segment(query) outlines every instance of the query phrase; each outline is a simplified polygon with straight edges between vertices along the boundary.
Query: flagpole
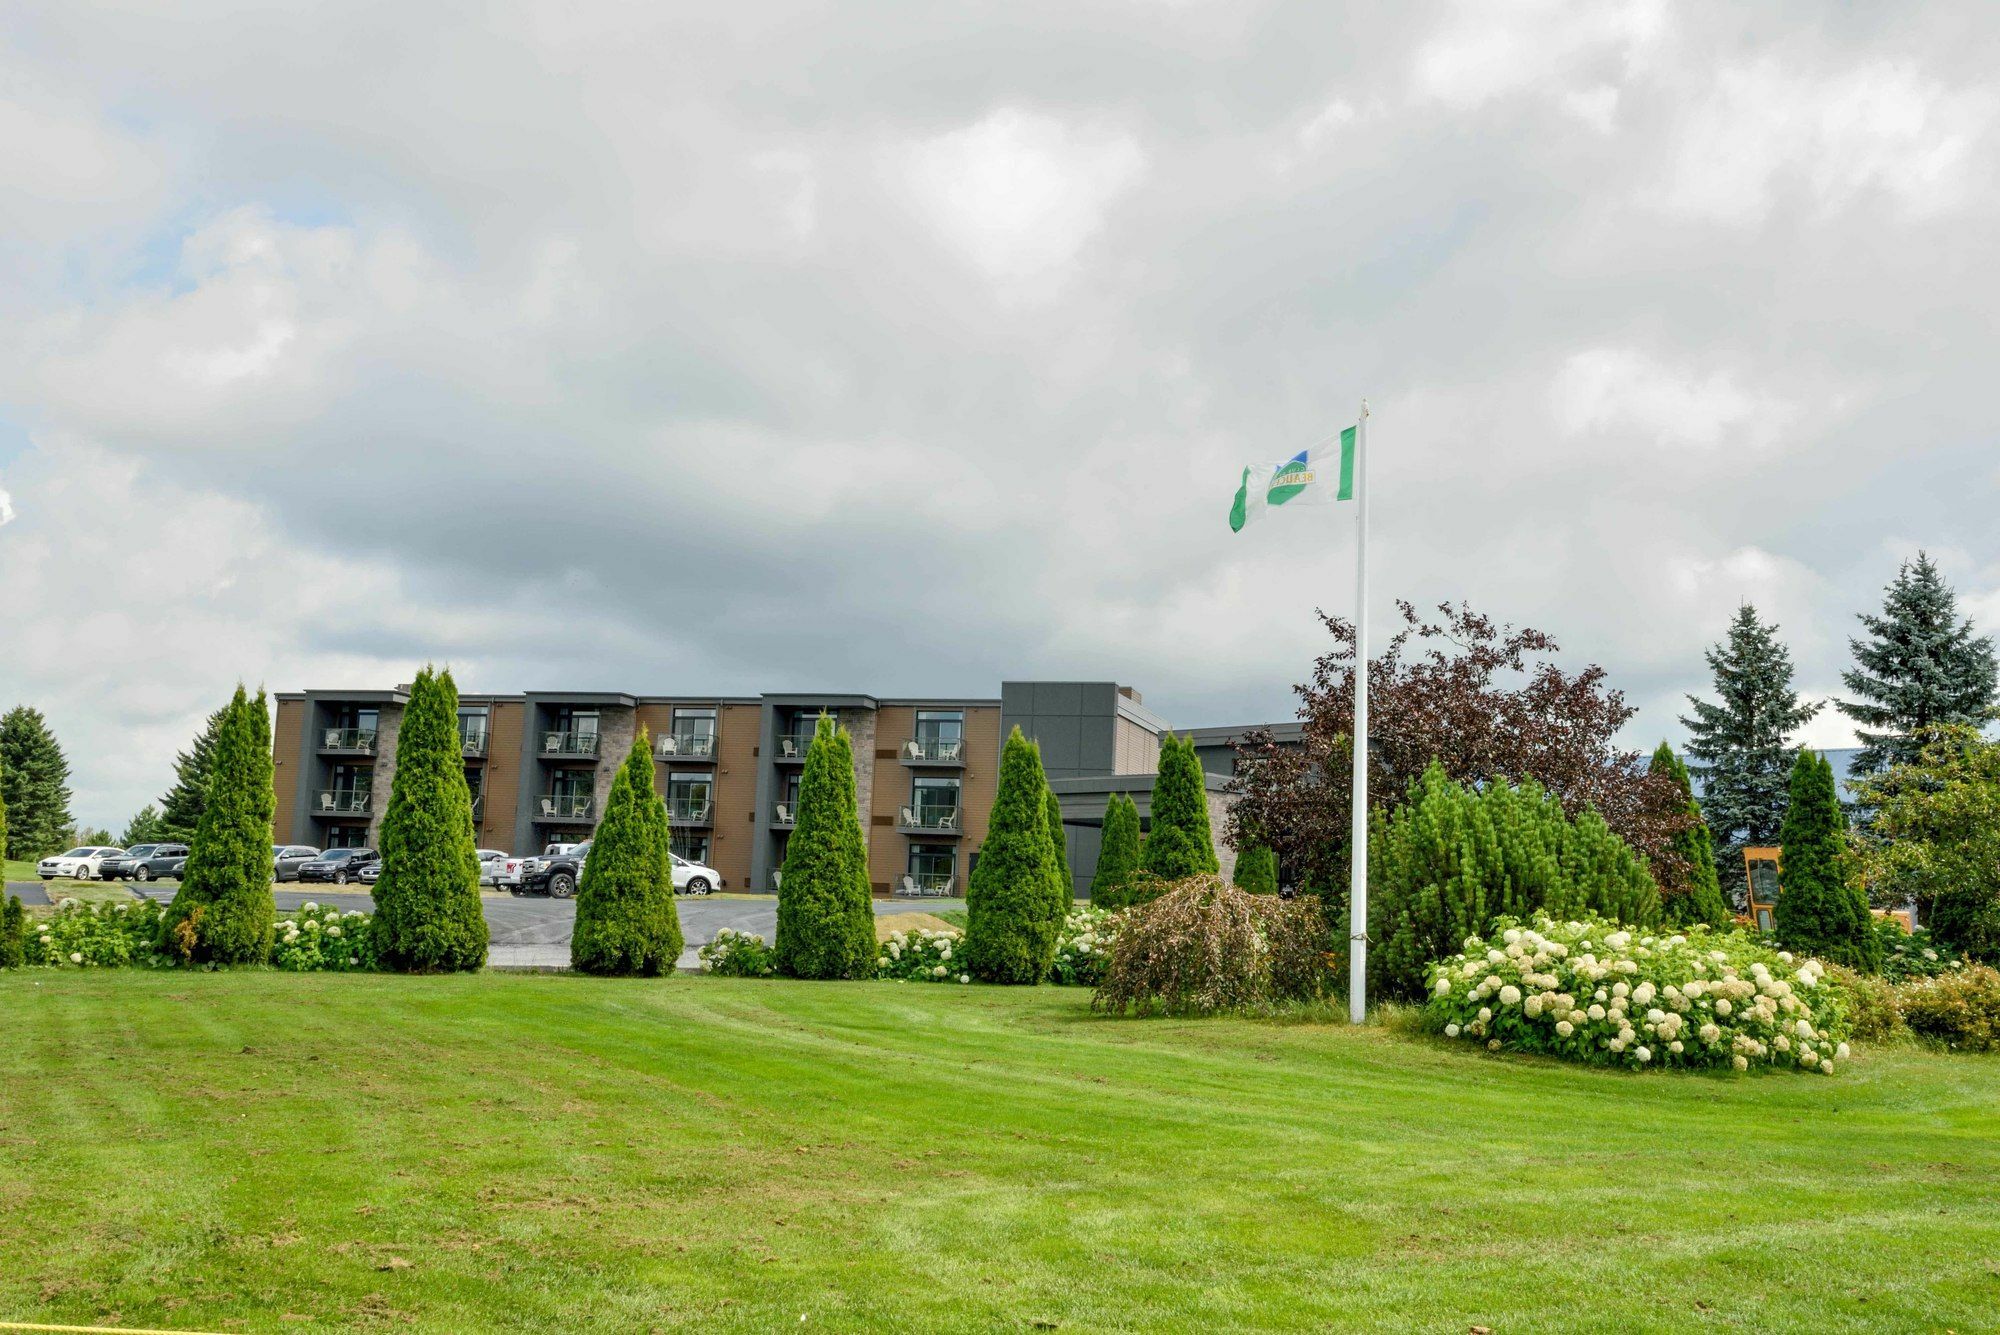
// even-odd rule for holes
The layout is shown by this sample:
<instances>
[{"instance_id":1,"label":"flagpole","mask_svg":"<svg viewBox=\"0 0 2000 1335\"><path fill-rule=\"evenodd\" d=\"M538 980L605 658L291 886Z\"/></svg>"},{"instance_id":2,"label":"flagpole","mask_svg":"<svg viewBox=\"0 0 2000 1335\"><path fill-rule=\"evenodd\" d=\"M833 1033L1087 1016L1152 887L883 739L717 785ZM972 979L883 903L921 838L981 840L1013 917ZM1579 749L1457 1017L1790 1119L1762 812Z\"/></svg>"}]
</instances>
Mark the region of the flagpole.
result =
<instances>
[{"instance_id":1,"label":"flagpole","mask_svg":"<svg viewBox=\"0 0 2000 1335\"><path fill-rule=\"evenodd\" d=\"M1367 434L1368 408L1364 399L1356 429L1356 499L1358 507L1355 616L1355 690L1352 768L1352 803L1350 893L1351 919L1350 962L1350 1023L1365 1024L1367 1003L1366 991L1367 949L1368 724L1367 701L1369 653L1368 643L1367 548L1369 499Z\"/></svg>"}]
</instances>

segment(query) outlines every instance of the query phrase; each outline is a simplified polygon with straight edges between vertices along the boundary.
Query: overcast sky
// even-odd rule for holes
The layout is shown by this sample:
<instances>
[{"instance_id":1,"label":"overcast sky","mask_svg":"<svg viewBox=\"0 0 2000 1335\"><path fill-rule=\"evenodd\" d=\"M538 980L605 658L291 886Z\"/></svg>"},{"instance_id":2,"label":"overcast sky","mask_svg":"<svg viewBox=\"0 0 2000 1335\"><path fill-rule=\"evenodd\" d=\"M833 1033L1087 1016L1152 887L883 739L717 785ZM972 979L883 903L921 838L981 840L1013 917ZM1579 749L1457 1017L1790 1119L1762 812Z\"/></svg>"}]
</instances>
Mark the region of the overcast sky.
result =
<instances>
[{"instance_id":1,"label":"overcast sky","mask_svg":"<svg viewBox=\"0 0 2000 1335\"><path fill-rule=\"evenodd\" d=\"M116 827L168 785L171 756L239 678L274 689L391 685L436 659L472 691L574 686L699 694L807 688L993 696L1002 677L1117 678L1181 726L1282 718L1323 639L1312 609L1351 607L1352 527L1344 510L1278 515L1233 538L1224 521L1239 466L1294 453L1372 405L1376 598L1453 599L1558 634L1571 667L1600 660L1640 707L1632 744L1680 737L1681 692L1706 685L1701 654L1744 598L1780 621L1810 693L1835 693L1855 617L1920 545L1938 557L1976 619L2000 624L1993 389L2000 287L2000 6L1953 5L1006 3L748 4L0 2L0 702L41 706L70 751L80 818ZM1808 740L1844 743L1844 721L1825 717Z\"/></svg>"}]
</instances>

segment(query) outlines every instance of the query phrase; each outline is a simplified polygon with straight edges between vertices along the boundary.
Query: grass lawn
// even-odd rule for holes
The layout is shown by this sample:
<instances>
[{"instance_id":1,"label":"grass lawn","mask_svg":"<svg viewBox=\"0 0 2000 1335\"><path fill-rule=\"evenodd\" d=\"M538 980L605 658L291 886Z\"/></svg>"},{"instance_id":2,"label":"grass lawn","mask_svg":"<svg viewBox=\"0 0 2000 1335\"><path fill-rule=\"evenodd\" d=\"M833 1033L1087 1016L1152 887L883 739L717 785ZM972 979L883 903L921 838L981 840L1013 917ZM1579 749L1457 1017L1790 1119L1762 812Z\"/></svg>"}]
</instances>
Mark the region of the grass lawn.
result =
<instances>
[{"instance_id":1,"label":"grass lawn","mask_svg":"<svg viewBox=\"0 0 2000 1335\"><path fill-rule=\"evenodd\" d=\"M32 882L38 879L35 861L29 860L21 860L5 859L4 864L4 882L14 882L21 881Z\"/></svg>"},{"instance_id":2,"label":"grass lawn","mask_svg":"<svg viewBox=\"0 0 2000 1335\"><path fill-rule=\"evenodd\" d=\"M0 1320L285 1331L367 1324L418 1330L1276 1330L1583 1331L1991 1329L2000 1306L2000 1059L1866 1050L1839 1077L1716 1078L1598 1072L1329 1023L1113 1021L1091 1016L1083 992L678 978L634 983L537 974L434 978L33 971L0 976L11 1040L0 1046Z\"/></svg>"}]
</instances>

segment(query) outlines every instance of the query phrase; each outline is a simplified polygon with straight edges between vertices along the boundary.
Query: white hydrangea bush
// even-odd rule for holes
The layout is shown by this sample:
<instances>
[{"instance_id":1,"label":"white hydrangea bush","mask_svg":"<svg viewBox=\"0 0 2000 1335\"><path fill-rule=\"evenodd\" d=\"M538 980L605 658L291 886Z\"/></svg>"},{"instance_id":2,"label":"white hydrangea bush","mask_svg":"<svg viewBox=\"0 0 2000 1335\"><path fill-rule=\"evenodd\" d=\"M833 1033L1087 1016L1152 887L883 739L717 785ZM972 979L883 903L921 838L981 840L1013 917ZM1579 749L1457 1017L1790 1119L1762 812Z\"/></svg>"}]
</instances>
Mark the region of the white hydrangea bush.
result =
<instances>
[{"instance_id":1,"label":"white hydrangea bush","mask_svg":"<svg viewBox=\"0 0 2000 1335\"><path fill-rule=\"evenodd\" d=\"M1463 952L1430 966L1426 1020L1446 1036L1484 1044L1491 1049L1542 1053L1595 1064L1629 1067L1732 1068L1739 1072L1762 1066L1832 1075L1848 1057L1849 1028L1844 997L1817 959L1800 959L1741 932L1643 933L1598 919L1559 922L1540 916L1527 923L1501 919L1490 938L1467 937Z\"/></svg>"},{"instance_id":2,"label":"white hydrangea bush","mask_svg":"<svg viewBox=\"0 0 2000 1335\"><path fill-rule=\"evenodd\" d=\"M774 973L774 952L762 936L722 926L697 952L702 972L728 977L766 977Z\"/></svg>"},{"instance_id":3,"label":"white hydrangea bush","mask_svg":"<svg viewBox=\"0 0 2000 1335\"><path fill-rule=\"evenodd\" d=\"M965 964L961 934L955 930L918 928L914 930L895 930L878 948L878 977L887 980L968 984L971 980Z\"/></svg>"},{"instance_id":4,"label":"white hydrangea bush","mask_svg":"<svg viewBox=\"0 0 2000 1335\"><path fill-rule=\"evenodd\" d=\"M372 970L377 964L372 932L373 917L359 910L343 910L308 901L276 920L271 957L272 966L283 971L327 971L338 972Z\"/></svg>"},{"instance_id":5,"label":"white hydrangea bush","mask_svg":"<svg viewBox=\"0 0 2000 1335\"><path fill-rule=\"evenodd\" d=\"M1100 982L1115 941L1122 914L1116 911L1096 908L1086 904L1074 907L1067 915L1059 935L1052 970L1052 980L1059 984L1094 987Z\"/></svg>"}]
</instances>

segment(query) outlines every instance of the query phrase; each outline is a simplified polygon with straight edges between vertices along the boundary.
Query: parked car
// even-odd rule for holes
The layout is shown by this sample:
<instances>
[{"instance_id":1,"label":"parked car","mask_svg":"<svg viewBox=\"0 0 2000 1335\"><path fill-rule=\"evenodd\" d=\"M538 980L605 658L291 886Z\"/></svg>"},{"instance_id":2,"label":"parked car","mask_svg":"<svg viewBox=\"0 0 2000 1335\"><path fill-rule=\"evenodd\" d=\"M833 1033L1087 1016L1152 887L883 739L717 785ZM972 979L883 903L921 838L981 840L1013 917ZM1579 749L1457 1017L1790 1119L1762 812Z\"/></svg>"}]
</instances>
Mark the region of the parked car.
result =
<instances>
[{"instance_id":1,"label":"parked car","mask_svg":"<svg viewBox=\"0 0 2000 1335\"><path fill-rule=\"evenodd\" d=\"M320 850L307 846L273 846L273 877L276 882L295 881L299 879L299 871L305 862L316 860L322 856Z\"/></svg>"},{"instance_id":2,"label":"parked car","mask_svg":"<svg viewBox=\"0 0 2000 1335\"><path fill-rule=\"evenodd\" d=\"M700 896L722 887L724 882L720 874L711 867L685 859L670 853L672 883L676 892Z\"/></svg>"},{"instance_id":3,"label":"parked car","mask_svg":"<svg viewBox=\"0 0 2000 1335\"><path fill-rule=\"evenodd\" d=\"M131 880L143 882L158 879L182 879L190 851L185 843L166 843L155 846L151 855L142 860L136 860L128 866L127 875Z\"/></svg>"},{"instance_id":4,"label":"parked car","mask_svg":"<svg viewBox=\"0 0 2000 1335\"><path fill-rule=\"evenodd\" d=\"M513 863L517 865L517 861L504 851L488 849L478 849L477 854L480 864L479 880L481 885L491 885L498 886L508 864Z\"/></svg>"},{"instance_id":5,"label":"parked car","mask_svg":"<svg viewBox=\"0 0 2000 1335\"><path fill-rule=\"evenodd\" d=\"M117 855L106 858L100 863L99 874L102 878L122 880L133 877L137 868L153 856L156 851L165 845L154 843L148 843L134 846Z\"/></svg>"},{"instance_id":6,"label":"parked car","mask_svg":"<svg viewBox=\"0 0 2000 1335\"><path fill-rule=\"evenodd\" d=\"M531 892L546 893L556 898L570 898L575 894L590 842L573 845L549 845L550 849L565 849L561 852L547 852L542 856L527 860L520 872L521 888Z\"/></svg>"},{"instance_id":7,"label":"parked car","mask_svg":"<svg viewBox=\"0 0 2000 1335\"><path fill-rule=\"evenodd\" d=\"M43 881L61 877L83 880L99 879L101 866L106 860L124 856L125 850L113 847L93 846L80 846L61 854L41 859L37 866L37 874Z\"/></svg>"},{"instance_id":8,"label":"parked car","mask_svg":"<svg viewBox=\"0 0 2000 1335\"><path fill-rule=\"evenodd\" d=\"M359 880L360 870L379 861L379 854L374 850L366 848L337 848L324 851L318 858L302 863L297 876L300 882L331 882L340 886Z\"/></svg>"},{"instance_id":9,"label":"parked car","mask_svg":"<svg viewBox=\"0 0 2000 1335\"><path fill-rule=\"evenodd\" d=\"M382 870L382 861L378 857L357 868L354 875L360 883L372 886L379 880Z\"/></svg>"}]
</instances>

